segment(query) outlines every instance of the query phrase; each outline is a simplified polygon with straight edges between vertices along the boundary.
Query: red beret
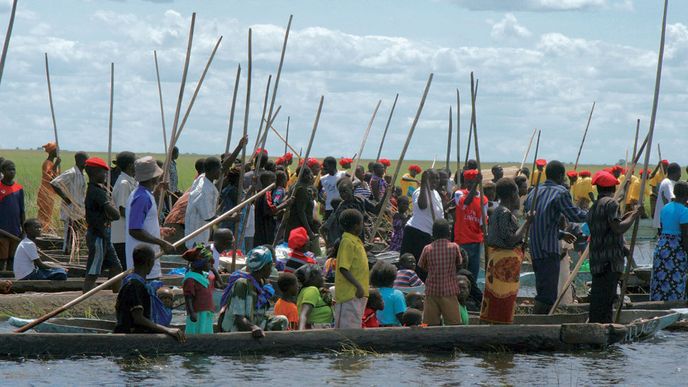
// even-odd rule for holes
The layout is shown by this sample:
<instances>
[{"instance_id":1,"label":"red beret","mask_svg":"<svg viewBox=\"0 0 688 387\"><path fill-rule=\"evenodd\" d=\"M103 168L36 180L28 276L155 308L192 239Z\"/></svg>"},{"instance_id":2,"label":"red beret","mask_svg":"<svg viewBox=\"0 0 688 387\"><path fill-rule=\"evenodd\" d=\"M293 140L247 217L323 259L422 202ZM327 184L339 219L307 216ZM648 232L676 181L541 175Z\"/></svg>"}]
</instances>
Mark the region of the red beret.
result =
<instances>
[{"instance_id":1,"label":"red beret","mask_svg":"<svg viewBox=\"0 0 688 387\"><path fill-rule=\"evenodd\" d=\"M285 161L283 157L278 157L280 158L277 158L275 162L277 166L278 165L282 165L285 164Z\"/></svg>"},{"instance_id":2,"label":"red beret","mask_svg":"<svg viewBox=\"0 0 688 387\"><path fill-rule=\"evenodd\" d=\"M541 167L542 167L546 166L547 162L545 159L537 159L536 162L536 166Z\"/></svg>"},{"instance_id":3,"label":"red beret","mask_svg":"<svg viewBox=\"0 0 688 387\"><path fill-rule=\"evenodd\" d=\"M613 172L619 171L619 172L623 173L624 169L624 168L619 165L616 165L612 167L611 170Z\"/></svg>"},{"instance_id":4,"label":"red beret","mask_svg":"<svg viewBox=\"0 0 688 387\"><path fill-rule=\"evenodd\" d=\"M288 247L291 249L301 249L309 242L309 238L306 229L303 227L297 227L299 228L292 229L289 234L288 243Z\"/></svg>"},{"instance_id":5,"label":"red beret","mask_svg":"<svg viewBox=\"0 0 688 387\"><path fill-rule=\"evenodd\" d=\"M283 161L290 161L294 158L293 157L292 153L288 152L281 157L285 160Z\"/></svg>"},{"instance_id":6,"label":"red beret","mask_svg":"<svg viewBox=\"0 0 688 387\"><path fill-rule=\"evenodd\" d=\"M102 168L106 170L110 169L106 162L102 159L97 157L92 157L88 159L87 159L85 163L85 166L90 167L95 167Z\"/></svg>"},{"instance_id":7,"label":"red beret","mask_svg":"<svg viewBox=\"0 0 688 387\"><path fill-rule=\"evenodd\" d=\"M421 167L415 164L413 164L408 167L409 172L410 171L415 171L416 173L420 173L422 171Z\"/></svg>"},{"instance_id":8,"label":"red beret","mask_svg":"<svg viewBox=\"0 0 688 387\"><path fill-rule=\"evenodd\" d=\"M479 171L476 169L471 169L463 172L463 176L465 181L470 181L475 180L478 176L479 175Z\"/></svg>"},{"instance_id":9,"label":"red beret","mask_svg":"<svg viewBox=\"0 0 688 387\"><path fill-rule=\"evenodd\" d=\"M352 162L353 164L353 159L344 157L342 158L341 158L339 162L340 166L341 166L345 168L351 167Z\"/></svg>"},{"instance_id":10,"label":"red beret","mask_svg":"<svg viewBox=\"0 0 688 387\"><path fill-rule=\"evenodd\" d=\"M591 172L587 170L582 170L584 171L580 171L579 176L582 177L589 177L591 176Z\"/></svg>"},{"instance_id":11,"label":"red beret","mask_svg":"<svg viewBox=\"0 0 688 387\"><path fill-rule=\"evenodd\" d=\"M568 171L567 174L568 177L578 177L578 173L574 170L570 171Z\"/></svg>"},{"instance_id":12,"label":"red beret","mask_svg":"<svg viewBox=\"0 0 688 387\"><path fill-rule=\"evenodd\" d=\"M593 176L592 184L597 186L606 188L609 187L614 187L619 184L619 180L610 173L606 171L599 171Z\"/></svg>"},{"instance_id":13,"label":"red beret","mask_svg":"<svg viewBox=\"0 0 688 387\"><path fill-rule=\"evenodd\" d=\"M384 159L379 159L378 162L384 166L387 167L391 166L391 164L390 160L383 158Z\"/></svg>"},{"instance_id":14,"label":"red beret","mask_svg":"<svg viewBox=\"0 0 688 387\"><path fill-rule=\"evenodd\" d=\"M320 165L320 163L318 159L314 158L308 158L307 165L310 169L311 168L317 165Z\"/></svg>"},{"instance_id":15,"label":"red beret","mask_svg":"<svg viewBox=\"0 0 688 387\"><path fill-rule=\"evenodd\" d=\"M669 164L669 161L665 159L660 161L662 162L661 163L666 166L670 165Z\"/></svg>"},{"instance_id":16,"label":"red beret","mask_svg":"<svg viewBox=\"0 0 688 387\"><path fill-rule=\"evenodd\" d=\"M261 155L259 154L264 153L266 155L268 155L268 153L266 149L258 148L256 151L256 155Z\"/></svg>"}]
</instances>

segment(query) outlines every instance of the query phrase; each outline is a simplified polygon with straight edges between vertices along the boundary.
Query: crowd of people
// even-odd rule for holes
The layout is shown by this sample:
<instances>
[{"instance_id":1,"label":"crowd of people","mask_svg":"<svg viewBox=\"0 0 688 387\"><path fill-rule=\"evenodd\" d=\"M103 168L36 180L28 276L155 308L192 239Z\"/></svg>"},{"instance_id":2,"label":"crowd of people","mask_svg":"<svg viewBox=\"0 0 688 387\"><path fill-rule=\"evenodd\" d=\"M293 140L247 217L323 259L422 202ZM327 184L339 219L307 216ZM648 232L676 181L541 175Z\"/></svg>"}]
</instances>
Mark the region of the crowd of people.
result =
<instances>
[{"instance_id":1,"label":"crowd of people","mask_svg":"<svg viewBox=\"0 0 688 387\"><path fill-rule=\"evenodd\" d=\"M628 251L623 235L644 212L640 206L641 176L647 173L647 188L643 190L652 204L653 224L659 229L650 290L651 300L684 300L688 257L688 183L680 181L681 169L676 163L660 162L655 169L632 174L620 165L596 172L566 170L562 162L538 160L532 173L526 168L507 178L501 166L493 166L491 179L485 179L473 159L455 173L411 165L396 186L386 169L392 164L385 158L350 171L353 159L329 157L296 161L291 152L271 159L265 149L257 149L243 165L237 156L248 142L243 137L232 153L196 161L197 175L188 190L180 192L176 161L180 151L174 148L167 172L152 156L139 157L131 152L120 152L112 164L82 152L75 153L74 167L61 173L56 144L48 142L37 201L38 218L26 219L22 186L15 181L17 171L12 160L0 160L0 265L12 262L16 280L67 278L64 269L43 262L36 247L37 237L50 230L54 201L60 198L65 253L73 248L75 234L84 233L88 251L84 291L89 291L104 272L111 277L129 268L134 271L112 289L118 291L116 332L163 332L183 340L183 333L165 326L170 322L153 283L163 276L157 255L179 253L188 261L183 287L187 317L186 334L212 334L215 323L221 331L248 331L260 338L269 330L469 324L468 310L479 312L482 322L507 324L513 322L523 259L531 260L536 282L534 313L547 314L558 299L571 300L570 289L562 289L570 270L569 251L588 248L592 285L590 296L590 322L609 322ZM223 280L220 257L241 253L247 264ZM273 187L241 211L214 222L219 217L265 187ZM398 253L398 261L376 260L375 254L383 250ZM279 259L274 247L284 243L289 250L287 259ZM225 289L219 306L213 302L214 289ZM476 284L484 264L484 291ZM184 238L184 245L171 244Z\"/></svg>"}]
</instances>

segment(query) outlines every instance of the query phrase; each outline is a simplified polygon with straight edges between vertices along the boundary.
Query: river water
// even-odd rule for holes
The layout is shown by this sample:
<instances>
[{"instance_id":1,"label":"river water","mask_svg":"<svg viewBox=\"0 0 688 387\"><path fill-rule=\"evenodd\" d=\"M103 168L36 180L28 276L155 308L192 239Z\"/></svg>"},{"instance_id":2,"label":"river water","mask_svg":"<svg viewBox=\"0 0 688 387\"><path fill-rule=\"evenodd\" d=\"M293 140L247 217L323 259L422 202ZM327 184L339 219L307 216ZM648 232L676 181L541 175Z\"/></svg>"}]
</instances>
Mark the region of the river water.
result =
<instances>
[{"instance_id":1,"label":"river water","mask_svg":"<svg viewBox=\"0 0 688 387\"><path fill-rule=\"evenodd\" d=\"M604 350L560 353L516 354L504 352L480 353L462 353L459 348L453 353L427 354L378 354L356 355L345 353L308 354L290 357L227 357L186 355L164 356L149 358L94 357L46 360L24 359L0 360L0 386L46 385L189 385L236 385L244 382L253 385L360 385L385 386L402 384L431 386L478 385L526 385L531 386L550 385L686 385L688 378L688 364L685 359L688 348L688 333L662 331L652 338L642 342L613 346ZM641 228L641 240L635 254L636 260L641 265L651 263L653 243L650 230ZM0 322L0 332L7 332L11 330L7 322Z\"/></svg>"}]
</instances>

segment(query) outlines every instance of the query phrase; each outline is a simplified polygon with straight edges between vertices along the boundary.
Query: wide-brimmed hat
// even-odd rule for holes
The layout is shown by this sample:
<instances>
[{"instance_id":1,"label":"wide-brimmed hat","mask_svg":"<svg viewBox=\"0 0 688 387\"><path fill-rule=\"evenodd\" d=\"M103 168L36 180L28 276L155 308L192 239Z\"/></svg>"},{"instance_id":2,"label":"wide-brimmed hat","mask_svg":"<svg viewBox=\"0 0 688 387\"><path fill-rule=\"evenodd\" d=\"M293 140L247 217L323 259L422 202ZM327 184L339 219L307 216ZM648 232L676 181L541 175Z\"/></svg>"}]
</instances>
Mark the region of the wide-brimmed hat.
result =
<instances>
[{"instance_id":1,"label":"wide-brimmed hat","mask_svg":"<svg viewBox=\"0 0 688 387\"><path fill-rule=\"evenodd\" d=\"M135 179L139 182L144 182L160 176L163 174L163 170L158 166L156 160L151 156L147 156L140 158L135 161Z\"/></svg>"}]
</instances>

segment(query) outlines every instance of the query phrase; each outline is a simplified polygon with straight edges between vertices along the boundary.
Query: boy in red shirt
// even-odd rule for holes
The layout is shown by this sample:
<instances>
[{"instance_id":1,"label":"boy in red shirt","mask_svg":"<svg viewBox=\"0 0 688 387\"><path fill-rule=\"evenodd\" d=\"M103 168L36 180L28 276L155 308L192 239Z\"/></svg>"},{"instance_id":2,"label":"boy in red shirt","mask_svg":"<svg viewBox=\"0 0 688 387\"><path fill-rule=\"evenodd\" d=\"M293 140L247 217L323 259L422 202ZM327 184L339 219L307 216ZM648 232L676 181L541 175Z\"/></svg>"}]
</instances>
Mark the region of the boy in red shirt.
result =
<instances>
[{"instance_id":1,"label":"boy in red shirt","mask_svg":"<svg viewBox=\"0 0 688 387\"><path fill-rule=\"evenodd\" d=\"M298 330L299 322L299 315L297 306L295 302L296 296L298 295L299 289L297 278L293 273L280 273L277 281L277 285L281 293L279 298L274 307L274 315L283 315L288 319L289 325L289 330Z\"/></svg>"}]
</instances>

